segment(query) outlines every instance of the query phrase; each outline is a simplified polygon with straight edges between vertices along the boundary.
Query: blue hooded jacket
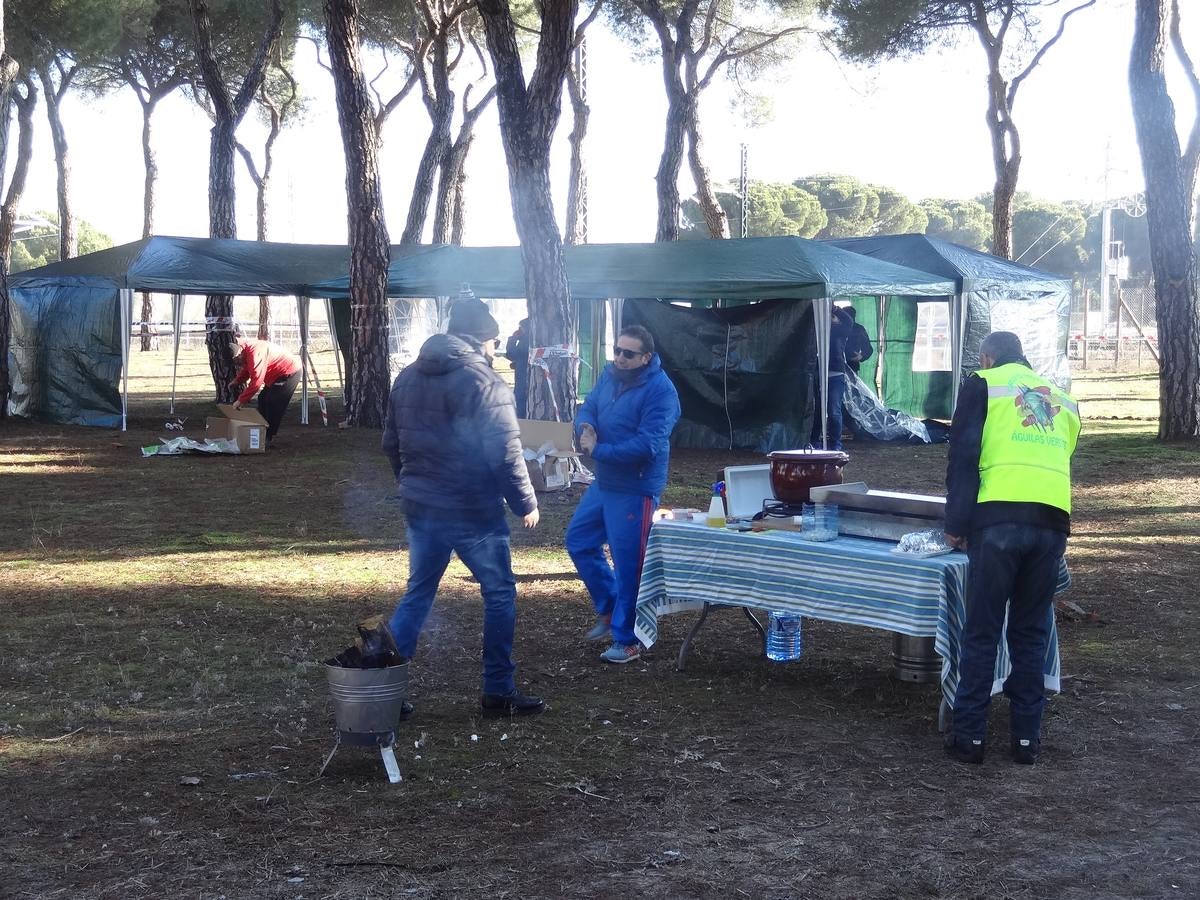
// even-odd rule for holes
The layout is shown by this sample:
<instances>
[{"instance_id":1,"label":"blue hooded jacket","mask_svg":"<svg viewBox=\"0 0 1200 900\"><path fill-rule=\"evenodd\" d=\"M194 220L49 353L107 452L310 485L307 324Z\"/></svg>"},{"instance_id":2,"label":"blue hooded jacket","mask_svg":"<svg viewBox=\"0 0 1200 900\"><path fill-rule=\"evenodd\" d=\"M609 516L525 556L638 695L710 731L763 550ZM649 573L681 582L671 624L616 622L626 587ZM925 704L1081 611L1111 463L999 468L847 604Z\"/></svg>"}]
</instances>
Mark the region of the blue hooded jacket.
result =
<instances>
[{"instance_id":1,"label":"blue hooded jacket","mask_svg":"<svg viewBox=\"0 0 1200 900\"><path fill-rule=\"evenodd\" d=\"M676 388L662 369L660 357L655 353L631 383L623 383L614 376L612 363L607 366L576 415L575 430L577 438L584 423L590 423L597 432L597 444L592 454L596 467L596 482L602 490L659 497L667 482L671 432L680 416L681 409Z\"/></svg>"}]
</instances>

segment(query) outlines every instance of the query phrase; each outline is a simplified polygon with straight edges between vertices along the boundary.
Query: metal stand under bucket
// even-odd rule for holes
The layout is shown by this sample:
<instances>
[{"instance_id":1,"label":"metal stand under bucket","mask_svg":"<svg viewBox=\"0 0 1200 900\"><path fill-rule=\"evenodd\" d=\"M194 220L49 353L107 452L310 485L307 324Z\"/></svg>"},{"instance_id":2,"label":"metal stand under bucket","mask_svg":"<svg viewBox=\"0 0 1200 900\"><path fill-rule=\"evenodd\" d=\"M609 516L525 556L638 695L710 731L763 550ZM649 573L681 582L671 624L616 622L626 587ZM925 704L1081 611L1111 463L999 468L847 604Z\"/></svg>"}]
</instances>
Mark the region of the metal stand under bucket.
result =
<instances>
[{"instance_id":1,"label":"metal stand under bucket","mask_svg":"<svg viewBox=\"0 0 1200 900\"><path fill-rule=\"evenodd\" d=\"M942 661L935 648L935 639L931 637L917 637L896 633L894 637L893 654L893 675L899 680L912 683L934 683L941 680Z\"/></svg>"},{"instance_id":2,"label":"metal stand under bucket","mask_svg":"<svg viewBox=\"0 0 1200 900\"><path fill-rule=\"evenodd\" d=\"M357 669L326 663L326 672L335 715L336 729L335 744L317 774L322 775L342 744L379 748L390 783L399 783L402 779L393 749L407 687L408 666L406 662L385 668Z\"/></svg>"}]
</instances>

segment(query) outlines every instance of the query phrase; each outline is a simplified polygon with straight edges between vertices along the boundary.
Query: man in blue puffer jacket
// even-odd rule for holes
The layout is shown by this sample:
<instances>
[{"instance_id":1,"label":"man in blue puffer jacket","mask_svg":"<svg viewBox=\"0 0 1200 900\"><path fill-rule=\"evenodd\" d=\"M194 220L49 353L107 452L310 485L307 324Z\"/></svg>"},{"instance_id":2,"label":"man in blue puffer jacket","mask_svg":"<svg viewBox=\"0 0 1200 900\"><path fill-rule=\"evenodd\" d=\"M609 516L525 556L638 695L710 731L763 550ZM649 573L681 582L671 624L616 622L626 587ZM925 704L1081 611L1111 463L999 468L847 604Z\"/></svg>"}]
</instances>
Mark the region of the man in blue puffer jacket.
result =
<instances>
[{"instance_id":1,"label":"man in blue puffer jacket","mask_svg":"<svg viewBox=\"0 0 1200 900\"><path fill-rule=\"evenodd\" d=\"M586 637L592 640L612 639L611 645L600 657L610 663L626 663L639 658L641 647L634 634L635 610L640 572L652 516L668 477L669 438L681 412L677 391L662 368L651 334L639 325L622 329L615 344L613 362L606 368L575 417L577 443L595 462L596 480L585 493L566 532L565 545L592 599L599 620ZM607 542L614 565L609 565L602 548Z\"/></svg>"}]
</instances>

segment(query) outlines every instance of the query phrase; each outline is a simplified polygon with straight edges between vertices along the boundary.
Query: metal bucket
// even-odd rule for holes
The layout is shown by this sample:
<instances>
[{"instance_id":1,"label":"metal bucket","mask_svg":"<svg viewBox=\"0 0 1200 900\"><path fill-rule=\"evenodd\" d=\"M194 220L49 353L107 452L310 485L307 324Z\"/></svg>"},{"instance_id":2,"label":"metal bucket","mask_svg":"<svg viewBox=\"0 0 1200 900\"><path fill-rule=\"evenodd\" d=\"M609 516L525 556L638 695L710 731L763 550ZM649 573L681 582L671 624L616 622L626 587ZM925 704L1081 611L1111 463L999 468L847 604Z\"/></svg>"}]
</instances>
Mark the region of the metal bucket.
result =
<instances>
[{"instance_id":1,"label":"metal bucket","mask_svg":"<svg viewBox=\"0 0 1200 900\"><path fill-rule=\"evenodd\" d=\"M914 683L932 683L941 680L942 661L935 648L935 639L931 637L917 637L896 633L894 637L893 655L894 663L893 674L898 680Z\"/></svg>"},{"instance_id":2,"label":"metal bucket","mask_svg":"<svg viewBox=\"0 0 1200 900\"><path fill-rule=\"evenodd\" d=\"M407 688L408 674L408 660L400 664L384 668L363 669L349 668L326 664L326 671L338 731L350 733L387 733L396 731Z\"/></svg>"}]
</instances>

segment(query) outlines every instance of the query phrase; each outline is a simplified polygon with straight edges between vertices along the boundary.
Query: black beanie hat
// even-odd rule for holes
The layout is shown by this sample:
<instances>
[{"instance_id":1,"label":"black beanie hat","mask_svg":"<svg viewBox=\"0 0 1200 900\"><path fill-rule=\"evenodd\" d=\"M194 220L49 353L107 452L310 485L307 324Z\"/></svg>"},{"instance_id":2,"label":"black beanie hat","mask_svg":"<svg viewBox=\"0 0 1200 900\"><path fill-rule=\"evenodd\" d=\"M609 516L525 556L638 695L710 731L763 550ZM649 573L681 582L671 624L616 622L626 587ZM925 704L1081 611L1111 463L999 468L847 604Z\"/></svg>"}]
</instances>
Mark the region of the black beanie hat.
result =
<instances>
[{"instance_id":1,"label":"black beanie hat","mask_svg":"<svg viewBox=\"0 0 1200 900\"><path fill-rule=\"evenodd\" d=\"M465 298L457 301L451 309L447 331L451 333L470 336L481 342L499 337L499 326L482 301L474 298Z\"/></svg>"}]
</instances>

